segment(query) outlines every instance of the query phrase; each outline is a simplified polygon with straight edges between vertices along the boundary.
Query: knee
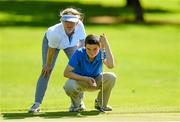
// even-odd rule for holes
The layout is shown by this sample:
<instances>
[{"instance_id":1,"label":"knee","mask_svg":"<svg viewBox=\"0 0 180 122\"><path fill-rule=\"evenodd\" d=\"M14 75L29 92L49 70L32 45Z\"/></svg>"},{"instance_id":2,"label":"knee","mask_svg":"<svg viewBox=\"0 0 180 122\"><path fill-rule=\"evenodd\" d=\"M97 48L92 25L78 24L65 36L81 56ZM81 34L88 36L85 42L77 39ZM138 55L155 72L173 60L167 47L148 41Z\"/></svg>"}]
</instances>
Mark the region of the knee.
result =
<instances>
[{"instance_id":1,"label":"knee","mask_svg":"<svg viewBox=\"0 0 180 122\"><path fill-rule=\"evenodd\" d=\"M63 88L64 88L65 91L68 96L72 96L73 93L74 95L77 91L77 85L75 81L71 79L69 79L65 84Z\"/></svg>"},{"instance_id":2,"label":"knee","mask_svg":"<svg viewBox=\"0 0 180 122\"><path fill-rule=\"evenodd\" d=\"M117 78L116 74L112 73L114 72L110 72L108 73L109 81L108 79L109 83L110 84L108 85L113 87L115 83Z\"/></svg>"},{"instance_id":3,"label":"knee","mask_svg":"<svg viewBox=\"0 0 180 122\"><path fill-rule=\"evenodd\" d=\"M117 78L116 74L112 73L111 74L111 81L113 85L113 87L115 83Z\"/></svg>"},{"instance_id":4,"label":"knee","mask_svg":"<svg viewBox=\"0 0 180 122\"><path fill-rule=\"evenodd\" d=\"M72 82L73 81L69 80L65 83L64 87L63 87L66 93L70 92L71 89L72 91L73 87Z\"/></svg>"}]
</instances>

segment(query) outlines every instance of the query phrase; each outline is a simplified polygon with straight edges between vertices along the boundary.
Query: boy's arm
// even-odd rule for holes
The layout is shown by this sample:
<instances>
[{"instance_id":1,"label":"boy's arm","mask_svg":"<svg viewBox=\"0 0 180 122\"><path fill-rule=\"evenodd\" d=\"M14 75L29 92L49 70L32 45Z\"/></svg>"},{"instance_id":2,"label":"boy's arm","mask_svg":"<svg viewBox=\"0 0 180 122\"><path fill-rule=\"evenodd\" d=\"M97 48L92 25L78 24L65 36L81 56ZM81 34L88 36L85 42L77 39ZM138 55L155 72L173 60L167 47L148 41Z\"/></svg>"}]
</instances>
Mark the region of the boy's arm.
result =
<instances>
[{"instance_id":1,"label":"boy's arm","mask_svg":"<svg viewBox=\"0 0 180 122\"><path fill-rule=\"evenodd\" d=\"M65 77L76 80L77 81L83 81L87 82L91 85L93 86L95 84L92 84L96 82L95 81L93 78L85 76L80 75L73 72L72 72L74 68L72 66L68 65L67 66L64 71L64 77Z\"/></svg>"},{"instance_id":2,"label":"boy's arm","mask_svg":"<svg viewBox=\"0 0 180 122\"><path fill-rule=\"evenodd\" d=\"M113 55L110 48L108 41L104 34L100 36L101 46L102 49L105 50L106 56L106 60L104 60L104 64L109 68L113 68L114 66L114 60Z\"/></svg>"}]
</instances>

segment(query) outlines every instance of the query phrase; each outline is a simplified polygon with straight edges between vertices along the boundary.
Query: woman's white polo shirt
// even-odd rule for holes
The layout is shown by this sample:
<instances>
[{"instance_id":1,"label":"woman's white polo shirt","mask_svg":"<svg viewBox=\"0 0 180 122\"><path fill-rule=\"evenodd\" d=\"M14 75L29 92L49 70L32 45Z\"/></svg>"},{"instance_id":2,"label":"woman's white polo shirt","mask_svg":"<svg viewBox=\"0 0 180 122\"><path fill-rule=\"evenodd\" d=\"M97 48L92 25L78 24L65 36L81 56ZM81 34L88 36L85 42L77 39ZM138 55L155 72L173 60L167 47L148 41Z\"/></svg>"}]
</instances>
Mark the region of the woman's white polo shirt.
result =
<instances>
[{"instance_id":1,"label":"woman's white polo shirt","mask_svg":"<svg viewBox=\"0 0 180 122\"><path fill-rule=\"evenodd\" d=\"M86 35L83 23L80 21L79 21L75 28L75 30L71 38L71 41L69 41L69 37L66 34L62 23L57 24L53 26L49 27L46 33L46 36L48 40L48 46L52 48L63 49L67 49L65 48L72 47L77 46L77 45L80 40L84 40L86 36Z\"/></svg>"}]
</instances>

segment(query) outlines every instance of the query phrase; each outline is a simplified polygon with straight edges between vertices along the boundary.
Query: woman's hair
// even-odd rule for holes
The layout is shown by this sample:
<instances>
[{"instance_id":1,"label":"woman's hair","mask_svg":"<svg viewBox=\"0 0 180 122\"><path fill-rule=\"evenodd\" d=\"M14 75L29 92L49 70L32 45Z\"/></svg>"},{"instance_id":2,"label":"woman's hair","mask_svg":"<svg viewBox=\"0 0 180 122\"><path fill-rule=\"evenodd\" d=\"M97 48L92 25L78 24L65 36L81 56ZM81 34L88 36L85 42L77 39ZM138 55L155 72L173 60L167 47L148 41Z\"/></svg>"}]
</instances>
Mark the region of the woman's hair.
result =
<instances>
[{"instance_id":1,"label":"woman's hair","mask_svg":"<svg viewBox=\"0 0 180 122\"><path fill-rule=\"evenodd\" d=\"M87 36L85 40L85 48L87 44L91 44L89 45L94 44L95 44L99 46L100 48L100 44L99 37L97 35L91 34Z\"/></svg>"},{"instance_id":2,"label":"woman's hair","mask_svg":"<svg viewBox=\"0 0 180 122\"><path fill-rule=\"evenodd\" d=\"M70 7L68 8L67 8L62 11L60 11L60 16L67 15L75 15L79 16L80 20L84 19L83 18L83 14L81 12L74 8Z\"/></svg>"}]
</instances>

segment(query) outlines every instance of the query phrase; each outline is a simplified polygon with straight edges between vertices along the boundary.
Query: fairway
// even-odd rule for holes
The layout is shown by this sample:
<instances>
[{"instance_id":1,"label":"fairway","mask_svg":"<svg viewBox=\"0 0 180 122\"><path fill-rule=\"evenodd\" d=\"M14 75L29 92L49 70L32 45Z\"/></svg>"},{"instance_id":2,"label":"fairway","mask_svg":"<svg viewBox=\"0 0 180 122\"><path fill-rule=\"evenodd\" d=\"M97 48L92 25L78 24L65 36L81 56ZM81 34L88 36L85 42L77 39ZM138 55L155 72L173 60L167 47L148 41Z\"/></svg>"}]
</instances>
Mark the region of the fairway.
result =
<instances>
[{"instance_id":1,"label":"fairway","mask_svg":"<svg viewBox=\"0 0 180 122\"><path fill-rule=\"evenodd\" d=\"M66 6L70 3L61 1L43 1L39 0L37 3L32 1L26 2L15 1L13 3L6 1L0 2L0 111L1 115L0 121L30 121L72 121L87 121L91 122L112 121L180 121L180 35L180 10L178 0L168 0L164 3L157 0L152 0L155 2L150 2L147 0L142 0L145 10L145 17L148 21L144 23L121 22L117 23L100 24L88 22L92 16L102 16L106 15L111 16L124 17L128 14L127 18L132 16L132 13L124 13L124 8L120 5L115 4L117 0L112 0L112 4L107 0L96 0L98 1L88 0L87 4L84 1L74 2L73 3L84 10L86 16L85 24L86 34L95 34L99 35L105 33L107 37L115 59L115 67L112 69L103 68L105 72L112 71L117 75L117 80L112 92L109 103L113 108L113 112L108 112L104 114L94 110L94 101L98 92L85 92L84 102L88 110L79 114L75 113L69 113L68 109L70 105L70 101L63 89L63 85L67 79L63 76L63 72L67 64L68 60L62 49L60 52L56 64L49 81L47 90L41 107L42 113L32 114L26 112L33 103L37 80L41 71L42 65L41 51L42 39L48 27L58 22L60 18L56 17L58 7ZM44 6L49 6L48 10L45 10ZM115 12L118 9L123 9L119 12ZM29 5L24 8L21 5ZM109 7L114 13L110 12ZM98 5L97 1L102 4ZM10 6L7 10L6 6ZM33 10L36 6L37 10Z\"/></svg>"}]
</instances>

